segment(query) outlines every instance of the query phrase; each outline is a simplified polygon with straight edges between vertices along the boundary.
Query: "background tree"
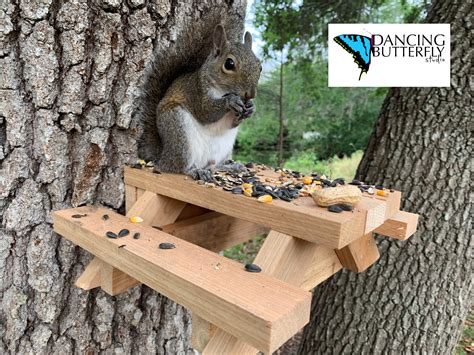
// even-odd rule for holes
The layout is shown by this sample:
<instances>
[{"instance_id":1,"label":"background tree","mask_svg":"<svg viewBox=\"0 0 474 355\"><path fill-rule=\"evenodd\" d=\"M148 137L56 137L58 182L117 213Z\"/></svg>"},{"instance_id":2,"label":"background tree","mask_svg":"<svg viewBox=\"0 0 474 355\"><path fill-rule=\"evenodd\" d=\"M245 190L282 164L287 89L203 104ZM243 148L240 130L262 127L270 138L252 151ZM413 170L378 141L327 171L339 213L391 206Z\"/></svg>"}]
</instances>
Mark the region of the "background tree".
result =
<instances>
[{"instance_id":1,"label":"background tree","mask_svg":"<svg viewBox=\"0 0 474 355\"><path fill-rule=\"evenodd\" d=\"M469 35L472 31L472 23L465 15L473 12L472 3L461 1L436 1L431 5L426 23L451 23L451 88L395 88L390 91L383 106L381 114L357 173L365 180L402 190L404 194L402 204L404 210L420 213L419 231L406 243L380 238L381 259L364 274L342 272L318 287L314 293L311 323L306 327L299 353L411 353L448 354L452 352L458 340L460 328L472 300L472 236L469 198L471 177L472 137L472 94L468 77L473 65L468 57L471 46Z\"/></svg>"},{"instance_id":2,"label":"background tree","mask_svg":"<svg viewBox=\"0 0 474 355\"><path fill-rule=\"evenodd\" d=\"M190 331L190 317L185 310L145 286L134 288L122 295L111 297L99 290L85 292L72 286L91 258L89 254L52 232L51 211L87 203L100 203L119 210L125 201L121 166L136 159L136 130L132 116L144 68L153 51L161 51L173 44L185 28L192 26L197 33L210 25L203 20L203 16L213 10L223 18L229 16L237 23L242 23L245 13L246 1L201 0L181 2L133 0L124 1L106 0L95 1L77 0L2 1L0 22L0 223L0 353L68 354L73 353L192 353L188 339Z\"/></svg>"}]
</instances>

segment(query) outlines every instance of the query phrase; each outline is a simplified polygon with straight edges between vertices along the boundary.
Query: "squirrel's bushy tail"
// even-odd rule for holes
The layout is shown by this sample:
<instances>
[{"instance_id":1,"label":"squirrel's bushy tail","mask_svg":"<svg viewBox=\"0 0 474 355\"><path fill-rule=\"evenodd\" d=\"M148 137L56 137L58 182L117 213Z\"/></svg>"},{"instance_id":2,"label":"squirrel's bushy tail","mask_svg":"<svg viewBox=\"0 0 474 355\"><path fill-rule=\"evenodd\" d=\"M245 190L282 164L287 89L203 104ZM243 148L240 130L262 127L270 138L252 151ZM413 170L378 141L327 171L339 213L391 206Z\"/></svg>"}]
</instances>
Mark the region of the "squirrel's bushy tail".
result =
<instances>
[{"instance_id":1,"label":"squirrel's bushy tail","mask_svg":"<svg viewBox=\"0 0 474 355\"><path fill-rule=\"evenodd\" d=\"M165 43L156 43L153 58L145 71L145 76L137 113L140 132L140 137L138 141L138 154L141 159L154 160L158 158L161 144L156 125L156 111L158 104L173 81L184 73L196 71L204 62L212 48L212 36L215 26L222 24L226 30L229 40L242 40L245 6L232 2L223 4L220 2L218 7L207 4L208 8L201 8L200 17L197 11L198 19L193 18L194 14L179 28L176 24L178 20L175 15L169 26L169 40Z\"/></svg>"}]
</instances>

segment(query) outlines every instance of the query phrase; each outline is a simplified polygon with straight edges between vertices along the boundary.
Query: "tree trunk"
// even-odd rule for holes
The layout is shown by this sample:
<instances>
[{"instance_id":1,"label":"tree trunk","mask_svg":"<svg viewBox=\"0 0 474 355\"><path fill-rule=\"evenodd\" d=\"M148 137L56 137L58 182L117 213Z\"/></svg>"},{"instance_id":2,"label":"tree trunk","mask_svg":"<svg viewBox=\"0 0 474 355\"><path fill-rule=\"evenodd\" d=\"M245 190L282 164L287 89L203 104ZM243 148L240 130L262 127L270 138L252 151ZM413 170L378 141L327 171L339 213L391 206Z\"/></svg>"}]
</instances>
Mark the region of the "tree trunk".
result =
<instances>
[{"instance_id":1,"label":"tree trunk","mask_svg":"<svg viewBox=\"0 0 474 355\"><path fill-rule=\"evenodd\" d=\"M109 0L40 0L29 1L3 0L1 8L0 26L0 202L0 353L66 354L71 353L192 353L188 338L190 334L190 316L184 309L146 287L137 287L119 296L111 297L99 290L83 291L74 287L74 282L91 258L89 254L52 232L51 211L87 203L99 203L119 210L124 202L123 165L136 159L136 124L132 118L144 68L155 50L159 51L172 45L177 34L188 26L208 26L201 18L212 9L231 16L236 23L243 23L246 1L208 0L204 1L134 0L123 1Z\"/></svg>"},{"instance_id":2,"label":"tree trunk","mask_svg":"<svg viewBox=\"0 0 474 355\"><path fill-rule=\"evenodd\" d=\"M363 180L403 190L402 209L421 214L418 232L407 243L388 239L378 239L381 259L365 273L359 274L343 271L317 288L314 293L311 323L306 328L299 352L303 354L316 353L408 353L451 354L457 342L460 328L471 302L473 284L470 247L473 241L469 216L470 162L472 155L472 98L469 85L469 77L472 64L468 57L472 49L469 38L472 31L472 24L467 17L473 12L471 2L438 0L433 3L427 19L428 23L451 23L452 88L395 88L390 91L382 109L381 114L357 173Z\"/></svg>"}]
</instances>

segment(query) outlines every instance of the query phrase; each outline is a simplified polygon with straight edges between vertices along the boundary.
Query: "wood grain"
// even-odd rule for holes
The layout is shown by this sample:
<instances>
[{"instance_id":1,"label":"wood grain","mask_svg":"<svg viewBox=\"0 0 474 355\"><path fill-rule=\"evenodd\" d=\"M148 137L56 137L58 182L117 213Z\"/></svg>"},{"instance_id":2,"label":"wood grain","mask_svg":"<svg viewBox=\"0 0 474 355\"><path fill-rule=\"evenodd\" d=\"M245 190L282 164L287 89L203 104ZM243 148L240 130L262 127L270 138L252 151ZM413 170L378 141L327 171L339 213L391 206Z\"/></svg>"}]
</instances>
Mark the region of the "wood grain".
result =
<instances>
[{"instance_id":1,"label":"wood grain","mask_svg":"<svg viewBox=\"0 0 474 355\"><path fill-rule=\"evenodd\" d=\"M399 211L399 212L387 220L380 226L373 231L379 234L401 240L406 240L416 232L419 218L418 214L410 213L409 212Z\"/></svg>"},{"instance_id":2,"label":"wood grain","mask_svg":"<svg viewBox=\"0 0 474 355\"><path fill-rule=\"evenodd\" d=\"M310 290L318 284L322 282L340 270L342 267L334 251L324 246L313 243L286 235L282 233L271 231L267 237L258 254L254 262L262 268L264 272L269 274L279 279L306 290ZM250 354L254 355L258 352L254 347L241 341L227 333L222 329L218 329L214 336L209 336L210 340L203 351L203 355L233 354L240 355Z\"/></svg>"},{"instance_id":3,"label":"wood grain","mask_svg":"<svg viewBox=\"0 0 474 355\"><path fill-rule=\"evenodd\" d=\"M268 229L257 224L221 214L217 212L210 212L203 215L180 221L163 227L163 231L209 250L217 252L246 241L257 236L268 233Z\"/></svg>"},{"instance_id":4,"label":"wood grain","mask_svg":"<svg viewBox=\"0 0 474 355\"><path fill-rule=\"evenodd\" d=\"M336 253L343 267L355 272L363 272L375 262L379 259L380 255L372 233L369 233L360 238L339 250L335 250Z\"/></svg>"},{"instance_id":5,"label":"wood grain","mask_svg":"<svg viewBox=\"0 0 474 355\"><path fill-rule=\"evenodd\" d=\"M213 324L264 352L272 352L308 322L312 294L262 273L257 274L244 271L242 265L192 244L150 227L131 224L126 217L102 208L82 207L78 208L53 212L54 227L55 231L108 263L191 310ZM125 227L130 229L131 233L140 232L142 238L134 239L130 236L113 240L104 236L108 230L117 231ZM174 243L177 248L169 250L160 250L157 245L163 242ZM86 212L86 218L74 219L71 215ZM106 212L111 217L104 222L101 217Z\"/></svg>"},{"instance_id":6,"label":"wood grain","mask_svg":"<svg viewBox=\"0 0 474 355\"><path fill-rule=\"evenodd\" d=\"M326 245L333 248L340 248L363 235L365 230L367 212L355 206L354 212L337 214L329 212L326 208L316 206L310 197L298 199L290 203L279 200L275 201L271 204L262 204L255 199L246 197L242 195L235 195L218 188L212 189L199 185L194 181L187 179L182 175L172 174L154 174L144 169L139 170L125 167L124 174L125 183L152 192L186 202L241 219L260 224L268 228L310 241Z\"/></svg>"},{"instance_id":7,"label":"wood grain","mask_svg":"<svg viewBox=\"0 0 474 355\"><path fill-rule=\"evenodd\" d=\"M75 285L77 287L85 290L89 290L100 286L101 279L100 276L100 269L104 266L104 262L100 259L96 257L94 257L87 266L81 276L76 280Z\"/></svg>"}]
</instances>

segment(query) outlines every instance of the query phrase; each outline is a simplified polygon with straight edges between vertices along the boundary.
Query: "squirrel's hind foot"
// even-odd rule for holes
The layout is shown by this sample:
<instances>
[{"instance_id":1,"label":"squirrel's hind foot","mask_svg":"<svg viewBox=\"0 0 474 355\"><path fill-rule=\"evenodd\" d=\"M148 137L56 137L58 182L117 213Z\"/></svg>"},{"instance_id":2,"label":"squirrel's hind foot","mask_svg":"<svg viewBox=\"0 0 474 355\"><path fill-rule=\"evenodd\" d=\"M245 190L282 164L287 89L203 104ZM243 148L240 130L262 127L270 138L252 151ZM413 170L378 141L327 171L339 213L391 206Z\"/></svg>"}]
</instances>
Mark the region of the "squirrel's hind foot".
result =
<instances>
[{"instance_id":1,"label":"squirrel's hind foot","mask_svg":"<svg viewBox=\"0 0 474 355\"><path fill-rule=\"evenodd\" d=\"M213 172L211 169L193 168L186 173L193 178L195 180L201 180L205 182L215 182L215 180L213 176Z\"/></svg>"},{"instance_id":2,"label":"squirrel's hind foot","mask_svg":"<svg viewBox=\"0 0 474 355\"><path fill-rule=\"evenodd\" d=\"M247 172L248 169L243 164L229 160L217 165L216 165L215 169L218 171L224 171L232 173L236 173Z\"/></svg>"}]
</instances>

